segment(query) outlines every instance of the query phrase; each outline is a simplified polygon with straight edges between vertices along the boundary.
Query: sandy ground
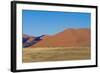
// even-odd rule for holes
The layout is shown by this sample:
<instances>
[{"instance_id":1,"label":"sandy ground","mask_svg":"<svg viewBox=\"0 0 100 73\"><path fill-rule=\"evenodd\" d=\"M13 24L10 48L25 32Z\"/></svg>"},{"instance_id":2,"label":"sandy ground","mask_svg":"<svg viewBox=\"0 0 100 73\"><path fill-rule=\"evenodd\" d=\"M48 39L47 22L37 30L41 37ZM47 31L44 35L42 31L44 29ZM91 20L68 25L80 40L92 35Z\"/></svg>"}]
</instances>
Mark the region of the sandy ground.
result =
<instances>
[{"instance_id":1,"label":"sandy ground","mask_svg":"<svg viewBox=\"0 0 100 73\"><path fill-rule=\"evenodd\" d=\"M52 61L56 61L71 60L81 60L90 59L91 57L90 51L91 51L89 47L46 47L42 48L23 48L23 54L22 55L23 63L35 62L39 62Z\"/></svg>"}]
</instances>

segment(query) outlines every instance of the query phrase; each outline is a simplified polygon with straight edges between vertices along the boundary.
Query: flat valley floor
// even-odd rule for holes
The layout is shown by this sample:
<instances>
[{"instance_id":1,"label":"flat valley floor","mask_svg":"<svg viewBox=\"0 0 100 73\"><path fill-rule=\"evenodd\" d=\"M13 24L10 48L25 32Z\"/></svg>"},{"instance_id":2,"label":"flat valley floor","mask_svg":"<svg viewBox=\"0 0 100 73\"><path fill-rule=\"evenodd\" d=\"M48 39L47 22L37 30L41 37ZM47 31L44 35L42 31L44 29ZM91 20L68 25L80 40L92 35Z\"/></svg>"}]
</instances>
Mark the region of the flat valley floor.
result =
<instances>
[{"instance_id":1,"label":"flat valley floor","mask_svg":"<svg viewBox=\"0 0 100 73\"><path fill-rule=\"evenodd\" d=\"M38 48L23 48L22 57L23 64L24 63L38 62L53 61L64 61L67 60L65 61L70 60L84 60L92 58L91 57L91 52L90 47L47 47L41 48L42 47Z\"/></svg>"}]
</instances>

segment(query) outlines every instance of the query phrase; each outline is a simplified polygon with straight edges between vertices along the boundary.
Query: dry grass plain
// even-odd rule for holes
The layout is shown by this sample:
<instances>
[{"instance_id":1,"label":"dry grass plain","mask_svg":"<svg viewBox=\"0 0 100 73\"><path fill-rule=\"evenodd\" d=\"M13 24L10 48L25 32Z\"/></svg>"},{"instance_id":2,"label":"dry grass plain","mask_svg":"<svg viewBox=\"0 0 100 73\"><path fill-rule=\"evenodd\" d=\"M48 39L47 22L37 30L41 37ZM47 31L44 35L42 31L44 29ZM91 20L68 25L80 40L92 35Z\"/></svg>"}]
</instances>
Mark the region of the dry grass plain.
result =
<instances>
[{"instance_id":1,"label":"dry grass plain","mask_svg":"<svg viewBox=\"0 0 100 73\"><path fill-rule=\"evenodd\" d=\"M23 48L23 50L22 59L23 63L38 62L53 61L57 61L72 60L81 60L90 59L91 57L91 51L89 47L75 47L77 48L73 47L45 47L43 48Z\"/></svg>"}]
</instances>

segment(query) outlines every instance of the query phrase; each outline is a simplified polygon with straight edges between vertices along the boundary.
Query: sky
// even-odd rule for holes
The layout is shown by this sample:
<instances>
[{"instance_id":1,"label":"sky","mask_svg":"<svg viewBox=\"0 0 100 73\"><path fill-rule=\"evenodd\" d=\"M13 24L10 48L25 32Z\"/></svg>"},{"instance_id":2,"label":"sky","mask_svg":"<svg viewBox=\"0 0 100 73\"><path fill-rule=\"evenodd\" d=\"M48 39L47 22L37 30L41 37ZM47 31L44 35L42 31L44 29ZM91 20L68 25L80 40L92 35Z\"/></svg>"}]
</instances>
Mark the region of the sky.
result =
<instances>
[{"instance_id":1,"label":"sky","mask_svg":"<svg viewBox=\"0 0 100 73\"><path fill-rule=\"evenodd\" d=\"M38 36L47 34L48 35L52 35L62 31L66 29L71 29L69 28L74 29L72 28L76 29L85 28L90 28L91 20L91 15L90 13L70 12L64 12L50 11L46 11L30 10L23 10L22 13L22 18L23 30L23 34L33 35L34 36Z\"/></svg>"}]
</instances>

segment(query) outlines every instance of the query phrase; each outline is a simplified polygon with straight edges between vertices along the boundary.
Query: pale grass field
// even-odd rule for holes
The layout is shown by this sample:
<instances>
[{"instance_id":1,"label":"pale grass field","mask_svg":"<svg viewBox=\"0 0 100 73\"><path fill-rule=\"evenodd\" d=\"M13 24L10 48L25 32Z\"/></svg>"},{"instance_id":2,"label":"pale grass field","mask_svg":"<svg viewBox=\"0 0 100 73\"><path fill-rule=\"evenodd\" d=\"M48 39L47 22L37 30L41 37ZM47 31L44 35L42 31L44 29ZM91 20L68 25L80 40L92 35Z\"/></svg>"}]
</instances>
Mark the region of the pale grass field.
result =
<instances>
[{"instance_id":1,"label":"pale grass field","mask_svg":"<svg viewBox=\"0 0 100 73\"><path fill-rule=\"evenodd\" d=\"M52 61L56 61L71 60L81 60L90 59L91 58L91 54L90 51L91 51L89 47L75 47L77 48L73 47L47 47L43 48L23 48L23 54L22 58L24 63L33 62L39 62Z\"/></svg>"}]
</instances>

